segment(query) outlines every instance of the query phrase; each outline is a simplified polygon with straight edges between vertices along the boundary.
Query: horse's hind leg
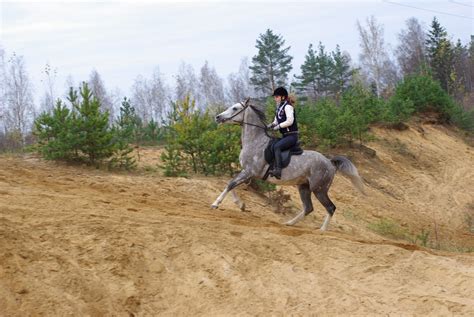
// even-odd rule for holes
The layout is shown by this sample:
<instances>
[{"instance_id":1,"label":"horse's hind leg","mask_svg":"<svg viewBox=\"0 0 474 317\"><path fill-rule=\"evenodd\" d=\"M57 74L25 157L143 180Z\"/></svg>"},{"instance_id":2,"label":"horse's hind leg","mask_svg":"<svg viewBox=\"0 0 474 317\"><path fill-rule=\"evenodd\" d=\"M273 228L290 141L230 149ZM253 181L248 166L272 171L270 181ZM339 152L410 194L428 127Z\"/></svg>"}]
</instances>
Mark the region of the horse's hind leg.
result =
<instances>
[{"instance_id":1,"label":"horse's hind leg","mask_svg":"<svg viewBox=\"0 0 474 317\"><path fill-rule=\"evenodd\" d=\"M322 231L326 231L330 222L331 219L336 209L336 207L330 199L329 199L327 190L319 190L314 192L315 195L321 204L326 208L327 212L327 214L323 223L323 224L320 229Z\"/></svg>"},{"instance_id":2,"label":"horse's hind leg","mask_svg":"<svg viewBox=\"0 0 474 317\"><path fill-rule=\"evenodd\" d=\"M231 192L233 197L234 203L238 205L241 211L245 211L246 206L245 205L245 204L239 197L235 191L236 190L232 190Z\"/></svg>"},{"instance_id":3,"label":"horse's hind leg","mask_svg":"<svg viewBox=\"0 0 474 317\"><path fill-rule=\"evenodd\" d=\"M311 199L311 192L309 186L309 184L304 184L298 186L299 191L301 200L302 200L304 208L302 212L297 215L297 216L285 223L287 225L293 225L303 219L303 218L314 210L313 207Z\"/></svg>"}]
</instances>

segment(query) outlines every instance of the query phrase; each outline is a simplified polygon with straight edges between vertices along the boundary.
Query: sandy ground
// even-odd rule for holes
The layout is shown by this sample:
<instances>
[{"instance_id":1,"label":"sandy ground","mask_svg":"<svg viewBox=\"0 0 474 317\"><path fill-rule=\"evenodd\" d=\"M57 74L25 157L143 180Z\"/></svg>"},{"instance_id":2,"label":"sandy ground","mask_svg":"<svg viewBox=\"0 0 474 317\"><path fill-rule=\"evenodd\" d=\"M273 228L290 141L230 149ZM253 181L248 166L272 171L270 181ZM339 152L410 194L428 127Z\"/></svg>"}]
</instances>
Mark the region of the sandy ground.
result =
<instances>
[{"instance_id":1,"label":"sandy ground","mask_svg":"<svg viewBox=\"0 0 474 317\"><path fill-rule=\"evenodd\" d=\"M240 212L229 196L218 211L209 208L229 178L166 178L157 173L114 173L41 161L33 156L0 156L0 316L50 315L113 316L180 315L422 315L474 315L474 253L463 252L474 247L474 235L468 218L474 210L474 149L463 142L454 131L441 126L413 124L409 130L401 132L373 129L378 138L367 145L378 152L374 159L357 153L350 153L366 182L368 197L359 195L343 177L337 176L330 194L338 208L329 232L321 233L317 230L324 216L323 210L314 199L316 211L295 227L280 225L293 214L275 214L265 198L244 187L238 190L250 212ZM403 240L393 240L375 233L367 228L381 219L390 219L415 236L421 230L429 231L429 245L440 249L425 248ZM157 149L145 149L141 164L151 166L157 162ZM295 212L301 207L295 189L286 189L294 197L287 205Z\"/></svg>"}]
</instances>

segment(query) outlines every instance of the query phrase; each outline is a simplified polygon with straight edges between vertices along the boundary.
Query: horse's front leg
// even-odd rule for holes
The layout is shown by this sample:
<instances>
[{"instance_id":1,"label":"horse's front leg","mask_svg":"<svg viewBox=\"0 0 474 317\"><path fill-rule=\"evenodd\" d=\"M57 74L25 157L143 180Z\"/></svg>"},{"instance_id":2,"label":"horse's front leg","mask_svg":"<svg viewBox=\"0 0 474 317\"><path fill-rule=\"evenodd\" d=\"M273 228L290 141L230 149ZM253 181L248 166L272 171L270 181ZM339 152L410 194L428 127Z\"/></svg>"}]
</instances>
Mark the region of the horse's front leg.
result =
<instances>
[{"instance_id":1,"label":"horse's front leg","mask_svg":"<svg viewBox=\"0 0 474 317\"><path fill-rule=\"evenodd\" d=\"M232 179L224 190L216 200L211 206L211 208L216 209L218 208L220 204L228 193L234 189L234 188L250 179L252 177L244 170L242 170L236 177ZM238 198L234 192L234 201L239 204L239 207L245 209L245 205Z\"/></svg>"}]
</instances>

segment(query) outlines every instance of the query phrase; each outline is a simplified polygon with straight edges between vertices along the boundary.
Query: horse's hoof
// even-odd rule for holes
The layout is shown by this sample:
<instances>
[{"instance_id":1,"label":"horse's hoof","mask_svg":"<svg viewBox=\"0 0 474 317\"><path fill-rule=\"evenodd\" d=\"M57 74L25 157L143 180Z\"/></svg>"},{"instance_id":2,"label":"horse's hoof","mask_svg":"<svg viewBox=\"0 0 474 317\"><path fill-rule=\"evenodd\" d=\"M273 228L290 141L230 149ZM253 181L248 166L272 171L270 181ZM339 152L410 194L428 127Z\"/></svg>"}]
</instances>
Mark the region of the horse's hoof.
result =
<instances>
[{"instance_id":1,"label":"horse's hoof","mask_svg":"<svg viewBox=\"0 0 474 317\"><path fill-rule=\"evenodd\" d=\"M284 223L284 225L288 226L292 226L295 224L291 221L288 221Z\"/></svg>"},{"instance_id":2,"label":"horse's hoof","mask_svg":"<svg viewBox=\"0 0 474 317\"><path fill-rule=\"evenodd\" d=\"M242 212L245 212L246 210L246 206L244 202L240 207L239 207Z\"/></svg>"},{"instance_id":3,"label":"horse's hoof","mask_svg":"<svg viewBox=\"0 0 474 317\"><path fill-rule=\"evenodd\" d=\"M211 204L211 208L214 209L218 209L218 205L213 204L212 206Z\"/></svg>"}]
</instances>

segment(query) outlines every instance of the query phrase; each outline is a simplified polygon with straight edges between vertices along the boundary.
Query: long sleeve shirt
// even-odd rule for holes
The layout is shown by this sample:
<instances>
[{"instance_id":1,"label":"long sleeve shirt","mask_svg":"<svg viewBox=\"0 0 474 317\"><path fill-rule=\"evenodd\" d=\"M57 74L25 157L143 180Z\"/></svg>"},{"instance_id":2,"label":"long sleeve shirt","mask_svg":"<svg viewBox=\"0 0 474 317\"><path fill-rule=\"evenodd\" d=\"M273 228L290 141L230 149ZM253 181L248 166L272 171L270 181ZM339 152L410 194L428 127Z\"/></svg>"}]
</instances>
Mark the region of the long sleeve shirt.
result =
<instances>
[{"instance_id":1,"label":"long sleeve shirt","mask_svg":"<svg viewBox=\"0 0 474 317\"><path fill-rule=\"evenodd\" d=\"M288 103L285 107L285 112L287 120L279 124L280 129L281 128L286 128L291 126L294 122L294 107L289 104ZM275 126L278 125L278 122L276 116L275 117L273 123Z\"/></svg>"}]
</instances>

